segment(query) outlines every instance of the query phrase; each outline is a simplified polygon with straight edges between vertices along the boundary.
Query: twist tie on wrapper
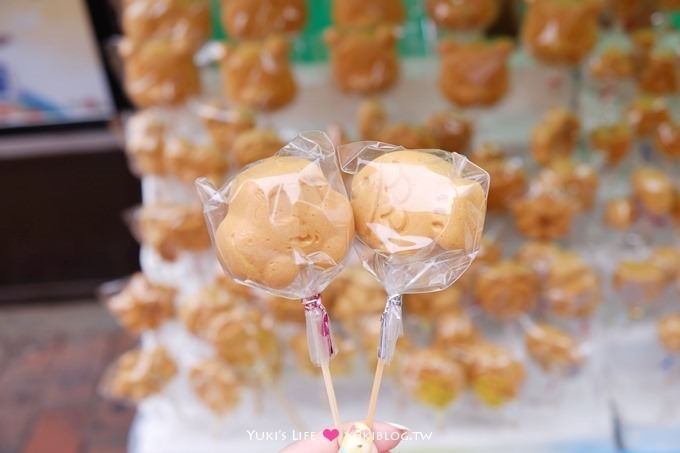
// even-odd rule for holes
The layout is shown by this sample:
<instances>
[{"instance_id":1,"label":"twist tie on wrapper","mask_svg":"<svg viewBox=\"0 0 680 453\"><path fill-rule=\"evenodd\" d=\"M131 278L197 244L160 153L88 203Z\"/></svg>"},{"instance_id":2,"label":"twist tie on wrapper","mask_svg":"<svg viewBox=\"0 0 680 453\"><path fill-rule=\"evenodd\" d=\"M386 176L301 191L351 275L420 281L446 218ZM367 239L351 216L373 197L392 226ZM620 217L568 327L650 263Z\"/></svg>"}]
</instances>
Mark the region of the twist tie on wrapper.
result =
<instances>
[{"instance_id":1,"label":"twist tie on wrapper","mask_svg":"<svg viewBox=\"0 0 680 453\"><path fill-rule=\"evenodd\" d=\"M302 299L305 311L306 327L307 336L310 359L314 365L319 367L324 363L328 363L337 352L336 348L333 341L329 317L327 311L321 301L321 295L318 294L311 297Z\"/></svg>"},{"instance_id":2,"label":"twist tie on wrapper","mask_svg":"<svg viewBox=\"0 0 680 453\"><path fill-rule=\"evenodd\" d=\"M378 358L388 364L393 358L398 338L403 336L402 307L402 295L394 295L388 297L381 319L381 326L378 350Z\"/></svg>"}]
</instances>

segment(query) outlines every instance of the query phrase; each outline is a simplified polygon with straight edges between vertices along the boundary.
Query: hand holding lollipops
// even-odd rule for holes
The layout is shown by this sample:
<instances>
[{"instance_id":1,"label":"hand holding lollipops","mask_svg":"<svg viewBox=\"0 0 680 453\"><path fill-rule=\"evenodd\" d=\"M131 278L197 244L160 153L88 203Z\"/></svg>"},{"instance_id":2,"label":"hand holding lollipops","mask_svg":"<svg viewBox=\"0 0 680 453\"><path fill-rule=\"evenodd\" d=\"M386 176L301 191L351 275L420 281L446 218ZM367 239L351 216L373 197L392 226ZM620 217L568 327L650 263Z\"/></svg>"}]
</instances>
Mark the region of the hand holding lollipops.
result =
<instances>
[{"instance_id":1,"label":"hand holding lollipops","mask_svg":"<svg viewBox=\"0 0 680 453\"><path fill-rule=\"evenodd\" d=\"M196 184L203 203L205 215L223 270L241 284L262 289L273 295L293 299L301 299L304 305L310 358L315 365L321 367L335 426L341 426L329 368L330 359L337 352L333 343L328 315L322 303L320 294L341 270L352 243L354 232L353 213L341 178L332 143L323 132L306 132L297 137L273 156L256 162L246 167L218 191L205 179L199 179Z\"/></svg>"},{"instance_id":2,"label":"hand holding lollipops","mask_svg":"<svg viewBox=\"0 0 680 453\"><path fill-rule=\"evenodd\" d=\"M381 331L378 349L378 359L367 417L367 426L372 425L384 368L393 357L397 339L403 334L402 317L402 294L431 292L445 289L458 279L469 266L479 250L485 216L489 181L488 174L459 154L436 150L410 150L379 142L360 142L340 147L338 151L343 171L354 175L351 184L351 200L358 238L356 249L364 265L385 287L388 297L381 321Z\"/></svg>"}]
</instances>

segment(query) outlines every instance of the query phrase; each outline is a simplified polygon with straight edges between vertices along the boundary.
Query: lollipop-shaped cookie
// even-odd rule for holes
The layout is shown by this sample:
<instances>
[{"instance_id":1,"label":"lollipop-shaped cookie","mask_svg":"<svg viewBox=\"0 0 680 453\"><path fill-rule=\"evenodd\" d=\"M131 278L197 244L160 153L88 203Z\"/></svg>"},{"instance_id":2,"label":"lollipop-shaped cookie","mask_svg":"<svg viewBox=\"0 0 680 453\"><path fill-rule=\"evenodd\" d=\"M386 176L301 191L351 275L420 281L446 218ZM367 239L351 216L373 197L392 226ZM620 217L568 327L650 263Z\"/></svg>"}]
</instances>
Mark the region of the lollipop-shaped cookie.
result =
<instances>
[{"instance_id":1,"label":"lollipop-shaped cookie","mask_svg":"<svg viewBox=\"0 0 680 453\"><path fill-rule=\"evenodd\" d=\"M319 295L341 270L354 236L354 221L351 205L345 193L331 140L322 132L305 132L281 149L275 156L253 163L233 178L218 191L205 180L196 181L203 202L205 215L224 271L240 283L262 289L276 296L303 300L305 311L310 357L313 363L322 369L335 424L340 425L329 369L330 358L335 354L328 315Z\"/></svg>"},{"instance_id":2,"label":"lollipop-shaped cookie","mask_svg":"<svg viewBox=\"0 0 680 453\"><path fill-rule=\"evenodd\" d=\"M435 150L409 150L378 142L362 142L340 147L339 152L344 171L354 175L351 184L351 197L358 237L356 248L364 264L385 287L388 299L382 318L381 336L378 352L379 358L367 421L371 424L384 367L392 358L397 340L402 333L402 294L428 292L444 289L457 280L468 267L479 250L485 214L489 180L487 173L458 154Z\"/></svg>"}]
</instances>

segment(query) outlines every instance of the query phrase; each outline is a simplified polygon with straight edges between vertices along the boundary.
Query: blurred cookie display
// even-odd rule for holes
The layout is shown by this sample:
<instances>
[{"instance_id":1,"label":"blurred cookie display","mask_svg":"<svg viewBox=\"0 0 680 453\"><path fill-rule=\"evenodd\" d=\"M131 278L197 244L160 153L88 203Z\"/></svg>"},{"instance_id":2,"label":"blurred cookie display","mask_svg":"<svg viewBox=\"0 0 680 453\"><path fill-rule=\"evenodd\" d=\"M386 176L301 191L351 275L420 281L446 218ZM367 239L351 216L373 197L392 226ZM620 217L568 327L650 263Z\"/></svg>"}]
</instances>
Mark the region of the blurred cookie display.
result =
<instances>
[{"instance_id":1,"label":"blurred cookie display","mask_svg":"<svg viewBox=\"0 0 680 453\"><path fill-rule=\"evenodd\" d=\"M411 352L404 360L402 373L404 384L416 400L424 404L435 408L442 409L450 405L464 390L466 382L464 370L457 362L436 349L425 349Z\"/></svg>"},{"instance_id":2,"label":"blurred cookie display","mask_svg":"<svg viewBox=\"0 0 680 453\"><path fill-rule=\"evenodd\" d=\"M676 353L680 352L680 315L675 314L673 315L668 315L660 319L657 324L657 332L658 338L662 346L672 353Z\"/></svg>"},{"instance_id":3,"label":"blurred cookie display","mask_svg":"<svg viewBox=\"0 0 680 453\"><path fill-rule=\"evenodd\" d=\"M539 284L537 277L531 268L523 264L512 261L503 261L499 263L491 265L480 271L476 279L474 291L475 299L486 312L497 319L504 320L516 318L526 313L538 302Z\"/></svg>"},{"instance_id":4,"label":"blurred cookie display","mask_svg":"<svg viewBox=\"0 0 680 453\"><path fill-rule=\"evenodd\" d=\"M147 397L161 392L176 375L178 371L177 366L164 347L160 346L149 350L136 349L123 354L111 367L106 373L103 383L103 392L112 398L134 402L138 402Z\"/></svg>"},{"instance_id":5,"label":"blurred cookie display","mask_svg":"<svg viewBox=\"0 0 680 453\"><path fill-rule=\"evenodd\" d=\"M164 204L143 206L134 215L136 225L135 228L142 243L154 249L164 260L173 261L183 252L197 252L209 250L211 246L210 238L204 220L202 211L196 207L178 204L174 205Z\"/></svg>"},{"instance_id":6,"label":"blurred cookie display","mask_svg":"<svg viewBox=\"0 0 680 453\"><path fill-rule=\"evenodd\" d=\"M595 0L574 1L554 0L528 0L528 7L522 30L522 40L534 57L546 64L559 65L576 65L589 53L597 41L598 31L598 17L600 6L599 1Z\"/></svg>"},{"instance_id":7,"label":"blurred cookie display","mask_svg":"<svg viewBox=\"0 0 680 453\"><path fill-rule=\"evenodd\" d=\"M177 291L173 288L154 284L149 281L143 273L136 273L130 279L120 293L116 294L108 300L107 307L118 319L121 324L127 329L134 332L157 329L164 322L174 317L175 313L174 299Z\"/></svg>"},{"instance_id":8,"label":"blurred cookie display","mask_svg":"<svg viewBox=\"0 0 680 453\"><path fill-rule=\"evenodd\" d=\"M194 365L189 372L189 378L193 391L198 397L210 410L219 415L222 415L236 408L240 399L240 384L237 377L230 367L216 359L208 359Z\"/></svg>"},{"instance_id":9,"label":"blurred cookie display","mask_svg":"<svg viewBox=\"0 0 680 453\"><path fill-rule=\"evenodd\" d=\"M357 117L357 127L361 138L365 140L373 140L405 147L409 149L441 149L453 152L463 152L470 142L473 131L473 125L467 118L460 114L450 111L439 112L428 119L424 125L420 125L405 123L392 123L388 121L387 113L381 104L376 100L367 100L361 104Z\"/></svg>"},{"instance_id":10,"label":"blurred cookie display","mask_svg":"<svg viewBox=\"0 0 680 453\"><path fill-rule=\"evenodd\" d=\"M390 26L383 25L375 28L357 30L353 29L330 29L325 32L324 39L330 51L330 64L335 84L344 92L362 95L368 95L383 92L393 87L399 78L400 68L396 47L397 39L397 30Z\"/></svg>"},{"instance_id":11,"label":"blurred cookie display","mask_svg":"<svg viewBox=\"0 0 680 453\"><path fill-rule=\"evenodd\" d=\"M484 30L488 28L497 18L500 10L500 0L425 0L425 8L430 18L441 28L457 30L457 31Z\"/></svg>"},{"instance_id":12,"label":"blurred cookie display","mask_svg":"<svg viewBox=\"0 0 680 453\"><path fill-rule=\"evenodd\" d=\"M439 78L439 87L446 98L460 107L484 106L488 107L497 103L506 95L510 86L510 75L508 67L508 59L514 47L512 41L505 39L498 39L493 41L479 41L467 43L445 40L439 43L439 52L441 60L441 66Z\"/></svg>"},{"instance_id":13,"label":"blurred cookie display","mask_svg":"<svg viewBox=\"0 0 680 453\"><path fill-rule=\"evenodd\" d=\"M497 345L486 342L478 342L463 350L461 356L466 376L475 394L483 404L493 407L497 407L508 403L517 397L524 382L526 373L521 363L508 351Z\"/></svg>"},{"instance_id":14,"label":"blurred cookie display","mask_svg":"<svg viewBox=\"0 0 680 453\"><path fill-rule=\"evenodd\" d=\"M589 133L590 144L593 149L604 154L606 161L609 165L616 165L627 155L631 148L633 139L633 135L629 127L624 122L615 124L602 126L596 128Z\"/></svg>"},{"instance_id":15,"label":"blurred cookie display","mask_svg":"<svg viewBox=\"0 0 680 453\"><path fill-rule=\"evenodd\" d=\"M565 332L553 326L542 324L530 327L526 334L525 341L526 348L529 355L540 367L547 371L564 373L576 369L583 362L583 357L575 340Z\"/></svg>"},{"instance_id":16,"label":"blurred cookie display","mask_svg":"<svg viewBox=\"0 0 680 453\"><path fill-rule=\"evenodd\" d=\"M222 8L222 22L226 31L230 37L239 40L255 40L264 38L272 34L287 34L299 32L305 26L307 19L307 3L303 0L221 0Z\"/></svg>"},{"instance_id":17,"label":"blurred cookie display","mask_svg":"<svg viewBox=\"0 0 680 453\"><path fill-rule=\"evenodd\" d=\"M297 84L288 60L290 45L284 37L273 35L262 41L245 42L236 45L230 44L222 44L220 63L226 97L236 105L262 111L271 111L279 109L287 105L293 101L297 93Z\"/></svg>"},{"instance_id":18,"label":"blurred cookie display","mask_svg":"<svg viewBox=\"0 0 680 453\"><path fill-rule=\"evenodd\" d=\"M121 23L124 34L129 39L135 42L141 42L153 39L168 39L181 48L196 50L208 40L211 28L210 0L127 0L123 2Z\"/></svg>"},{"instance_id":19,"label":"blurred cookie display","mask_svg":"<svg viewBox=\"0 0 680 453\"><path fill-rule=\"evenodd\" d=\"M124 84L127 95L137 107L144 108L159 106L176 106L199 94L201 87L199 72L193 61L193 50L184 46L179 46L175 43L166 39L156 39L139 42L123 39L119 46L119 54L125 63Z\"/></svg>"},{"instance_id":20,"label":"blurred cookie display","mask_svg":"<svg viewBox=\"0 0 680 453\"><path fill-rule=\"evenodd\" d=\"M332 0L332 20L335 25L341 27L365 27L383 23L396 24L402 23L406 18L406 12L402 0L372 0L368 2L361 0Z\"/></svg>"},{"instance_id":21,"label":"blurred cookie display","mask_svg":"<svg viewBox=\"0 0 680 453\"><path fill-rule=\"evenodd\" d=\"M569 110L561 107L550 109L533 129L531 135L531 149L534 160L541 165L545 165L557 158L565 158L570 157L576 146L580 133L580 121L577 115Z\"/></svg>"}]
</instances>

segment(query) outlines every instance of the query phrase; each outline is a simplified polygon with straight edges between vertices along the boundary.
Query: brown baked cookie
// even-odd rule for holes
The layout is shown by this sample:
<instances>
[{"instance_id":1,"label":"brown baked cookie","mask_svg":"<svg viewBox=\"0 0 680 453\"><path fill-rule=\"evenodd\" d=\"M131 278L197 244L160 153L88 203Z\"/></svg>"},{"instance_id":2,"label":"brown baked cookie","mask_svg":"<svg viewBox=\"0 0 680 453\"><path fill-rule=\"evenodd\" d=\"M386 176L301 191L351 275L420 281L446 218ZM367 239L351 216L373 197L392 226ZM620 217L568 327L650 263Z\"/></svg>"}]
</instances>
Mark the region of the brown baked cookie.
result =
<instances>
[{"instance_id":1,"label":"brown baked cookie","mask_svg":"<svg viewBox=\"0 0 680 453\"><path fill-rule=\"evenodd\" d=\"M120 44L119 52L125 64L124 82L126 93L137 107L142 108L157 106L172 106L182 104L188 99L199 94L201 86L199 72L193 61L193 51L185 46L178 45L170 40L155 39L137 43L125 38Z\"/></svg>"},{"instance_id":2,"label":"brown baked cookie","mask_svg":"<svg viewBox=\"0 0 680 453\"><path fill-rule=\"evenodd\" d=\"M299 32L305 26L307 19L307 2L303 0L221 0L222 8L222 23L228 35L232 38L238 40L253 40L262 39L272 34L286 34Z\"/></svg>"},{"instance_id":3,"label":"brown baked cookie","mask_svg":"<svg viewBox=\"0 0 680 453\"><path fill-rule=\"evenodd\" d=\"M463 31L485 30L497 19L500 9L500 0L426 0L425 4L425 8L429 16L439 27Z\"/></svg>"},{"instance_id":4,"label":"brown baked cookie","mask_svg":"<svg viewBox=\"0 0 680 453\"><path fill-rule=\"evenodd\" d=\"M482 106L491 106L501 100L507 92L510 84L510 75L508 67L508 59L513 49L513 42L507 39L499 39L492 41L482 41L466 43L459 43L449 40L442 41L439 45L439 51L441 59L441 66L439 80L440 89L447 99L461 107Z\"/></svg>"},{"instance_id":5,"label":"brown baked cookie","mask_svg":"<svg viewBox=\"0 0 680 453\"><path fill-rule=\"evenodd\" d=\"M557 327L546 324L540 324L531 327L526 334L525 339L525 343L526 349L529 355L543 370L550 372L557 372L564 373L569 372L579 367L582 363L584 359L583 355L576 340L567 333Z\"/></svg>"},{"instance_id":6,"label":"brown baked cookie","mask_svg":"<svg viewBox=\"0 0 680 453\"><path fill-rule=\"evenodd\" d=\"M123 4L121 21L124 34L127 38L140 43L148 40L161 38L170 40L195 51L208 40L211 30L210 0L124 0Z\"/></svg>"},{"instance_id":7,"label":"brown baked cookie","mask_svg":"<svg viewBox=\"0 0 680 453\"><path fill-rule=\"evenodd\" d=\"M261 42L245 42L237 45L223 44L223 51L220 61L226 96L237 105L263 111L271 111L279 109L289 104L295 98L297 91L297 85L291 68L288 61L289 45L285 38L278 36L272 36Z\"/></svg>"},{"instance_id":8,"label":"brown baked cookie","mask_svg":"<svg viewBox=\"0 0 680 453\"><path fill-rule=\"evenodd\" d=\"M673 209L675 198L675 187L670 177L661 171L650 167L641 167L634 170L631 176L631 183L633 191L633 195L646 211L655 216L662 216L669 215Z\"/></svg>"},{"instance_id":9,"label":"brown baked cookie","mask_svg":"<svg viewBox=\"0 0 680 453\"><path fill-rule=\"evenodd\" d=\"M629 152L633 139L633 134L627 124L623 123L617 123L611 125L601 126L594 129L589 136L591 147L595 150L604 154L607 164L612 165L618 164Z\"/></svg>"},{"instance_id":10,"label":"brown baked cookie","mask_svg":"<svg viewBox=\"0 0 680 453\"><path fill-rule=\"evenodd\" d=\"M298 276L301 271L309 266L324 269L334 266L341 262L348 252L353 238L354 226L351 205L344 195L332 189L318 165L313 162L290 156L275 156L259 162L241 173L231 183L228 195L229 210L215 232L215 240L220 260L231 275L241 280L250 281L268 288L281 289L288 287Z\"/></svg>"},{"instance_id":11,"label":"brown baked cookie","mask_svg":"<svg viewBox=\"0 0 680 453\"><path fill-rule=\"evenodd\" d=\"M334 25L341 27L363 27L372 26L383 23L388 23L397 25L402 23L406 18L406 13L402 0L372 0L368 1L360 0L332 0L332 17Z\"/></svg>"},{"instance_id":12,"label":"brown baked cookie","mask_svg":"<svg viewBox=\"0 0 680 453\"><path fill-rule=\"evenodd\" d=\"M396 50L397 34L396 29L390 26L380 26L375 28L355 30L330 29L325 32L324 39L330 51L330 62L334 80L336 84L342 91L353 94L366 95L383 92L393 87L398 80L400 71L398 55Z\"/></svg>"},{"instance_id":13,"label":"brown baked cookie","mask_svg":"<svg viewBox=\"0 0 680 453\"><path fill-rule=\"evenodd\" d=\"M587 55L597 42L598 32L598 18L600 7L599 0L574 1L570 0L529 0L527 13L524 20L522 32L522 40L534 57L547 64L575 66Z\"/></svg>"},{"instance_id":14,"label":"brown baked cookie","mask_svg":"<svg viewBox=\"0 0 680 453\"><path fill-rule=\"evenodd\" d=\"M479 182L454 175L456 171L451 163L436 155L416 150L403 150L383 154L369 162L354 176L352 183L352 205L355 215L357 234L370 247L385 253L414 253L435 245L445 250L473 251L478 247L483 226L486 206L485 192Z\"/></svg>"},{"instance_id":15,"label":"brown baked cookie","mask_svg":"<svg viewBox=\"0 0 680 453\"><path fill-rule=\"evenodd\" d=\"M503 261L493 264L481 270L477 276L474 288L474 298L486 312L497 319L503 320L514 319L527 312L535 306L538 301L539 289L539 282L537 276L529 266L513 261Z\"/></svg>"},{"instance_id":16,"label":"brown baked cookie","mask_svg":"<svg viewBox=\"0 0 680 453\"><path fill-rule=\"evenodd\" d=\"M560 107L550 109L533 128L531 135L531 149L534 160L541 165L546 165L556 158L561 158L570 157L575 149L580 133L580 121L577 115L573 112L565 108Z\"/></svg>"}]
</instances>

